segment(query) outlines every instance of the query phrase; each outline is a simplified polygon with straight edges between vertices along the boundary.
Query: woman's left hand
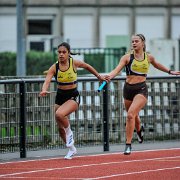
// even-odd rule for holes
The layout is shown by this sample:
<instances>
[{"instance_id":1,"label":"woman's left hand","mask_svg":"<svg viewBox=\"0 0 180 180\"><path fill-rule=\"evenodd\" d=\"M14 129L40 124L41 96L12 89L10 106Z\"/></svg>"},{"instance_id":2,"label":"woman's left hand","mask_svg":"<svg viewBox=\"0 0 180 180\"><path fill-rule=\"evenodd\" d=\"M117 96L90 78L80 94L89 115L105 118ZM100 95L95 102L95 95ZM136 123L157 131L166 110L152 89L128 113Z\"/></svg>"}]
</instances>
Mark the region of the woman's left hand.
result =
<instances>
[{"instance_id":1,"label":"woman's left hand","mask_svg":"<svg viewBox=\"0 0 180 180\"><path fill-rule=\"evenodd\" d=\"M170 74L171 75L180 75L180 71L172 71L171 69Z\"/></svg>"}]
</instances>

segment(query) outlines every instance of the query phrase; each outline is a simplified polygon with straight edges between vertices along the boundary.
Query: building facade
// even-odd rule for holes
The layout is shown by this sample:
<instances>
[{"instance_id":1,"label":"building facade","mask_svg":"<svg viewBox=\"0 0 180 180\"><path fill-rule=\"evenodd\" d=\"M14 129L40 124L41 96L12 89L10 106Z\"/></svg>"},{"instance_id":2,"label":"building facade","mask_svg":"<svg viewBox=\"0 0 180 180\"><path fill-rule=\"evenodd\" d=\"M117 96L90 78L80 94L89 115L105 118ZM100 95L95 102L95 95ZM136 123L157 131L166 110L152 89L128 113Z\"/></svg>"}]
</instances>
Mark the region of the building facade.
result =
<instances>
[{"instance_id":1,"label":"building facade","mask_svg":"<svg viewBox=\"0 0 180 180\"><path fill-rule=\"evenodd\" d=\"M108 47L108 38L115 36L127 36L129 39L133 33L143 33L147 39L147 48L150 48L150 41L154 39L180 39L180 0L110 0L61 0L23 0L23 8L24 28L26 48L27 51L32 50L48 51L57 46L62 41L70 41L71 47L75 48ZM0 52L7 51L16 51L17 47L17 13L16 0L0 0Z\"/></svg>"}]
</instances>

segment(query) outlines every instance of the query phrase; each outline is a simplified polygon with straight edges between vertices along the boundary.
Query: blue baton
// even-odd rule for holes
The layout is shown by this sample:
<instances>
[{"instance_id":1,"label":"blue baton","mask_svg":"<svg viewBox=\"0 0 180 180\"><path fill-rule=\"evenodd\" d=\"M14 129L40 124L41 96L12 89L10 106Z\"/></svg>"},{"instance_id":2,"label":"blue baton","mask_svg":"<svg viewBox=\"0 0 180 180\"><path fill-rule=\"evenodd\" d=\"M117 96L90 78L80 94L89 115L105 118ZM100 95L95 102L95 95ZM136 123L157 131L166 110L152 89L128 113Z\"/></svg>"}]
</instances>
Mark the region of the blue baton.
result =
<instances>
[{"instance_id":1,"label":"blue baton","mask_svg":"<svg viewBox=\"0 0 180 180\"><path fill-rule=\"evenodd\" d=\"M100 92L104 87L107 83L106 81L103 81L99 88L98 87L98 92Z\"/></svg>"}]
</instances>

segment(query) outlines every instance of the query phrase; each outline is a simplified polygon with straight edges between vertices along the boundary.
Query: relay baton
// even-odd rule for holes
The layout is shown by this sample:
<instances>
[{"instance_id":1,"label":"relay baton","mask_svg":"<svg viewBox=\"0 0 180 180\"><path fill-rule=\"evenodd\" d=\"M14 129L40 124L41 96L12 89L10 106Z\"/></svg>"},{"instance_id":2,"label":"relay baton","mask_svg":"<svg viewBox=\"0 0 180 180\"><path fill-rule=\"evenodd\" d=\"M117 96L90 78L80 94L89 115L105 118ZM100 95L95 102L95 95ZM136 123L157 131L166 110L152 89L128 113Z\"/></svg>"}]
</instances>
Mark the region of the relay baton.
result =
<instances>
[{"instance_id":1,"label":"relay baton","mask_svg":"<svg viewBox=\"0 0 180 180\"><path fill-rule=\"evenodd\" d=\"M107 83L106 81L103 81L99 88L98 87L98 92L100 92L104 87Z\"/></svg>"}]
</instances>

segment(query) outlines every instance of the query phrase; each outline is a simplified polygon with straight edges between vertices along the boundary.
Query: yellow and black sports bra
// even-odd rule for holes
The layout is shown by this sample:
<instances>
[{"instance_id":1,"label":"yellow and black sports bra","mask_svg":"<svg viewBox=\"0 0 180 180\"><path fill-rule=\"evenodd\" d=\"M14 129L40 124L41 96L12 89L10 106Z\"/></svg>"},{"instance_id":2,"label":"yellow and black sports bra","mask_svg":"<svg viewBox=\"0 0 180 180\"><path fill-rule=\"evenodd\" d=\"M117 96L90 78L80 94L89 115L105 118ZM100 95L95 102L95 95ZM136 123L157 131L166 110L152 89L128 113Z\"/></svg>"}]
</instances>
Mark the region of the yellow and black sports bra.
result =
<instances>
[{"instance_id":1,"label":"yellow and black sports bra","mask_svg":"<svg viewBox=\"0 0 180 180\"><path fill-rule=\"evenodd\" d=\"M59 62L56 63L56 74L54 76L58 85L69 85L76 84L77 82L77 73L74 69L73 66L73 58L70 57L69 60L69 68L65 71L61 71L59 68Z\"/></svg>"},{"instance_id":2,"label":"yellow and black sports bra","mask_svg":"<svg viewBox=\"0 0 180 180\"><path fill-rule=\"evenodd\" d=\"M147 74L149 70L149 62L147 57L147 53L145 51L144 54L144 59L140 61L141 60L136 60L134 56L134 53L131 53L130 56L130 60L129 62L125 67L127 77L129 75L145 76L147 76Z\"/></svg>"}]
</instances>

